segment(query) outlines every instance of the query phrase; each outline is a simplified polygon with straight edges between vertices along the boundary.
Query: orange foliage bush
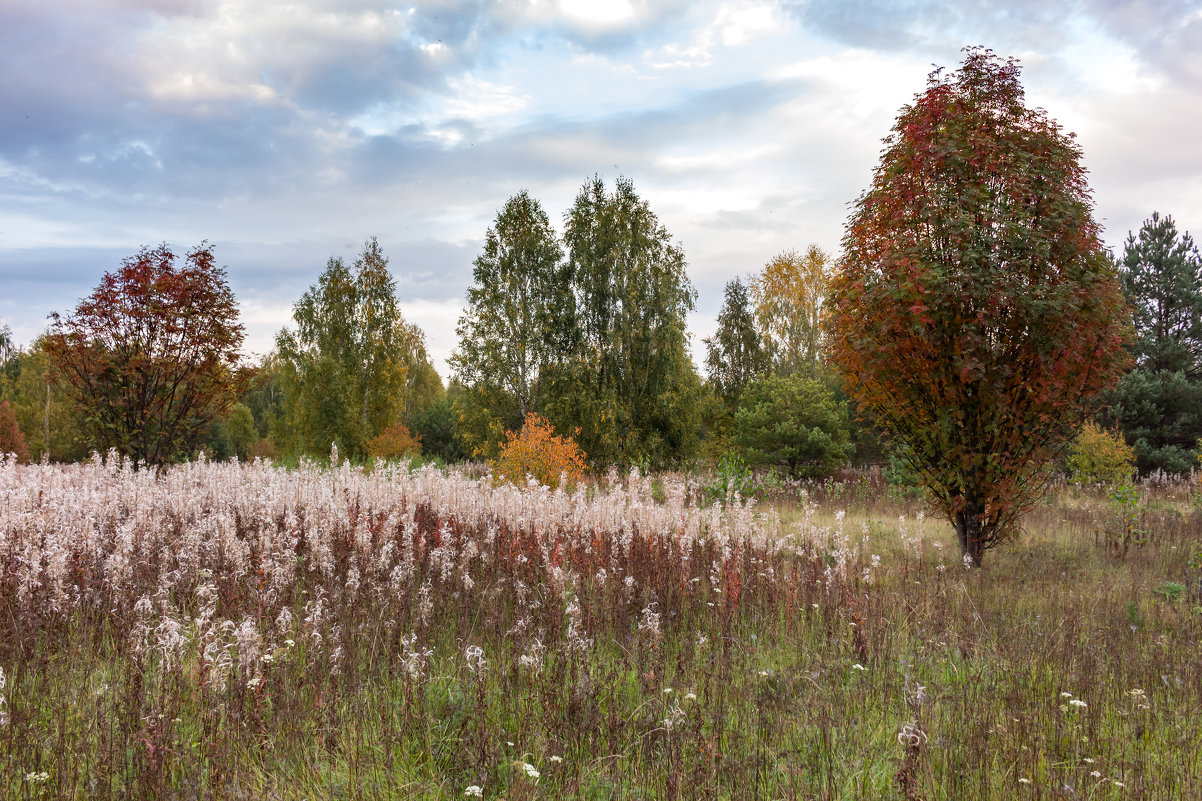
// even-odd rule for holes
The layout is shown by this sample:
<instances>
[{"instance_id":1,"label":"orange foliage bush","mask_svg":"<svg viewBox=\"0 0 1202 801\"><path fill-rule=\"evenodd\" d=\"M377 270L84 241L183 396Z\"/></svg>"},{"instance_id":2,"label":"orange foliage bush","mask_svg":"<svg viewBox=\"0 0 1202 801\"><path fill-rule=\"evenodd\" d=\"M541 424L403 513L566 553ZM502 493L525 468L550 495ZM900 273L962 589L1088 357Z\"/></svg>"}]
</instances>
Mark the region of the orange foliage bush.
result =
<instances>
[{"instance_id":1,"label":"orange foliage bush","mask_svg":"<svg viewBox=\"0 0 1202 801\"><path fill-rule=\"evenodd\" d=\"M24 435L20 429L15 414L7 400L0 404L0 460L8 453L15 454L18 462L24 464L29 462L30 455Z\"/></svg>"},{"instance_id":2,"label":"orange foliage bush","mask_svg":"<svg viewBox=\"0 0 1202 801\"><path fill-rule=\"evenodd\" d=\"M535 413L527 414L521 432L508 431L496 459L489 462L496 478L519 485L524 484L528 476L551 488L558 488L562 479L570 489L583 479L585 454L571 437L562 437L555 435L553 427L544 419Z\"/></svg>"},{"instance_id":3,"label":"orange foliage bush","mask_svg":"<svg viewBox=\"0 0 1202 801\"><path fill-rule=\"evenodd\" d=\"M386 460L394 460L410 456L421 455L421 436L412 434L406 426L397 424L388 427L367 443L367 449L369 456Z\"/></svg>"},{"instance_id":4,"label":"orange foliage bush","mask_svg":"<svg viewBox=\"0 0 1202 801\"><path fill-rule=\"evenodd\" d=\"M271 439L265 437L259 439L252 445L248 451L248 459L258 458L272 460L278 459L278 449Z\"/></svg>"}]
</instances>

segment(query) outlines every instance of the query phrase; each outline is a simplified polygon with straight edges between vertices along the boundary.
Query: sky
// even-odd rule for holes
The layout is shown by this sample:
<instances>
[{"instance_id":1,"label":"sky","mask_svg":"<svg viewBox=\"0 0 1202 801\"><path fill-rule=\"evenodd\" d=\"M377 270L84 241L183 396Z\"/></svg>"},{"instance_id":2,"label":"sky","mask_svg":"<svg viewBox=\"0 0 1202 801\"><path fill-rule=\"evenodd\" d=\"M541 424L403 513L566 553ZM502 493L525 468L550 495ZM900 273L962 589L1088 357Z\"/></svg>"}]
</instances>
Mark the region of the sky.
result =
<instances>
[{"instance_id":1,"label":"sky","mask_svg":"<svg viewBox=\"0 0 1202 801\"><path fill-rule=\"evenodd\" d=\"M437 2L358 0L0 0L0 321L25 345L45 329L50 312L66 314L127 256L165 241L180 254L208 240L239 301L248 359L267 352L298 299L334 255L351 260L374 235L389 259L405 318L423 328L433 362L445 379L457 322L486 231L508 197L525 188L558 224L586 179L628 177L684 251L699 300L689 323L698 362L730 279L758 271L774 254L815 244L837 255L850 204L868 187L885 138L900 109L922 91L934 67L956 68L967 45L982 45L1020 60L1027 99L1078 136L1106 243L1116 249L1156 210L1202 237L1202 0L956 0L748 0L448 0Z\"/></svg>"}]
</instances>

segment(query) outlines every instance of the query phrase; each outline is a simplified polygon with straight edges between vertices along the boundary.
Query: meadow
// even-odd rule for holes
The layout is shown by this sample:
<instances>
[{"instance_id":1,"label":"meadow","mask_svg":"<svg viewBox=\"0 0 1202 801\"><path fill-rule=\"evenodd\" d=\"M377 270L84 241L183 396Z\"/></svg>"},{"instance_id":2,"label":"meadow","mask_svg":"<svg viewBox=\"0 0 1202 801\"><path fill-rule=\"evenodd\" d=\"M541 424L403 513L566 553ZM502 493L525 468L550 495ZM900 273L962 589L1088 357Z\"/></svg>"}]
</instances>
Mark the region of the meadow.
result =
<instances>
[{"instance_id":1,"label":"meadow","mask_svg":"<svg viewBox=\"0 0 1202 801\"><path fill-rule=\"evenodd\" d=\"M196 462L155 473L99 457L80 465L0 465L0 798L507 799L1178 799L1202 796L1202 509L1196 484L1152 481L1123 496L1059 486L1026 520L1026 531L973 570L961 562L948 524L923 517L921 502L871 478L809 485L760 502L711 501L702 477L611 473L573 492L505 485L454 469L217 463Z\"/></svg>"}]
</instances>

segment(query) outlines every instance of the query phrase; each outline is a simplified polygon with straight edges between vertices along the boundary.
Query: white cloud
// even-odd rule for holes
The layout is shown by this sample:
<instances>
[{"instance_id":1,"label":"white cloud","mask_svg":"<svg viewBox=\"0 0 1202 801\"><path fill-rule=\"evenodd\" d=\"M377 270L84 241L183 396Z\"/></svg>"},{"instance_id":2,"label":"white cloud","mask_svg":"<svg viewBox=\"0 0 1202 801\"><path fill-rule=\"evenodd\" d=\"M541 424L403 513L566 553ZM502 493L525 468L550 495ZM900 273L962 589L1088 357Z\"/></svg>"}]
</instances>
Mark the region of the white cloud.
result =
<instances>
[{"instance_id":1,"label":"white cloud","mask_svg":"<svg viewBox=\"0 0 1202 801\"><path fill-rule=\"evenodd\" d=\"M634 8L628 0L560 0L559 5L564 15L571 20L577 22L590 29L601 30L619 27L633 20L635 13Z\"/></svg>"},{"instance_id":2,"label":"white cloud","mask_svg":"<svg viewBox=\"0 0 1202 801\"><path fill-rule=\"evenodd\" d=\"M713 52L716 47L734 48L747 46L766 36L780 33L784 22L778 15L777 9L770 5L738 5L721 5L706 23L692 32L686 43L680 41L667 43L657 50L649 50L643 56L655 69L689 68L710 66L713 61Z\"/></svg>"}]
</instances>

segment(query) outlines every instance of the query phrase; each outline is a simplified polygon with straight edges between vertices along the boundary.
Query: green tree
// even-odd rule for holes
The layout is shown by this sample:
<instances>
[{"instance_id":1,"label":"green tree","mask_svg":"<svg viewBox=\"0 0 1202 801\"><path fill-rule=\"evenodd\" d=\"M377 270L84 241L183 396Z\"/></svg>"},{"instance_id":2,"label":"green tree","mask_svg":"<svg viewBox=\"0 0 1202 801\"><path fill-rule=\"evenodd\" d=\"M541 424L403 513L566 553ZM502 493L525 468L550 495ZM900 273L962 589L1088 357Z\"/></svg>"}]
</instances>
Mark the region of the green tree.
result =
<instances>
[{"instance_id":1,"label":"green tree","mask_svg":"<svg viewBox=\"0 0 1202 801\"><path fill-rule=\"evenodd\" d=\"M1179 233L1171 216L1161 217L1154 211L1137 234L1129 234L1119 264L1125 293L1131 306L1137 338L1134 349L1138 367L1150 371L1181 372L1191 379L1202 379L1202 257L1189 232Z\"/></svg>"},{"instance_id":2,"label":"green tree","mask_svg":"<svg viewBox=\"0 0 1202 801\"><path fill-rule=\"evenodd\" d=\"M848 413L831 388L818 379L794 374L776 374L753 381L743 394L735 418L735 444L742 452L748 463L783 467L790 476L823 477L847 461L853 450L850 438Z\"/></svg>"},{"instance_id":3,"label":"green tree","mask_svg":"<svg viewBox=\"0 0 1202 801\"><path fill-rule=\"evenodd\" d=\"M1161 471L1187 474L1193 465L1192 451L1202 434L1202 258L1189 233L1179 233L1172 218L1154 212L1137 234L1129 234L1118 263L1126 296L1132 309L1137 337L1133 348L1137 364L1107 396L1102 420L1118 425L1135 450L1140 472Z\"/></svg>"},{"instance_id":4,"label":"green tree","mask_svg":"<svg viewBox=\"0 0 1202 801\"><path fill-rule=\"evenodd\" d=\"M936 71L913 105L902 108L868 191L859 198L845 230L843 258L828 300L828 348L851 396L873 413L899 443L939 509L954 525L963 552L979 567L984 551L1014 532L1021 515L1044 493L1049 462L1075 433L1092 399L1115 382L1123 369L1129 318L1115 269L1101 243L1078 146L1043 111L1025 106L1017 63L973 47L958 72L945 76Z\"/></svg>"},{"instance_id":5,"label":"green tree","mask_svg":"<svg viewBox=\"0 0 1202 801\"><path fill-rule=\"evenodd\" d=\"M250 409L243 403L238 403L233 407L224 423L225 434L230 448L239 459L246 460L252 447L260 438L256 429L254 417Z\"/></svg>"},{"instance_id":6,"label":"green tree","mask_svg":"<svg viewBox=\"0 0 1202 801\"><path fill-rule=\"evenodd\" d=\"M53 326L43 345L69 394L86 412L86 427L93 445L99 449L113 448L138 463L158 466L191 453L212 424L223 417L242 387L243 377L238 365L244 328L237 322L238 310L223 269L216 266L210 246L203 243L178 264L174 253L164 244L152 250L145 248L124 262L118 271L105 273L96 289L65 319L53 313Z\"/></svg>"},{"instance_id":7,"label":"green tree","mask_svg":"<svg viewBox=\"0 0 1202 801\"><path fill-rule=\"evenodd\" d=\"M561 246L547 216L539 203L524 190L509 198L486 234L484 249L474 262L473 283L467 293L468 304L458 323L459 346L449 361L457 380L467 388L460 411L465 424L464 432L476 448L487 452L499 442L505 431L519 428L528 413L541 410L540 377L547 367L563 360L572 299Z\"/></svg>"},{"instance_id":8,"label":"green tree","mask_svg":"<svg viewBox=\"0 0 1202 801\"><path fill-rule=\"evenodd\" d=\"M620 177L611 193L598 177L585 184L565 217L565 242L574 301L574 326L566 326L572 359L556 368L547 388L556 395L545 413L559 431L580 431L577 440L595 463L662 464L690 456L697 443L697 406L701 384L687 350L686 314L694 308L695 294L685 272L684 254L628 180Z\"/></svg>"},{"instance_id":9,"label":"green tree","mask_svg":"<svg viewBox=\"0 0 1202 801\"><path fill-rule=\"evenodd\" d=\"M0 391L5 384L14 380L17 376L18 365L16 360L17 350L13 342L11 329L6 325L0 325Z\"/></svg>"},{"instance_id":10,"label":"green tree","mask_svg":"<svg viewBox=\"0 0 1202 801\"><path fill-rule=\"evenodd\" d=\"M398 306L393 278L376 239L369 239L350 269L339 258L331 258L317 281L293 307L296 330L284 329L276 339L284 401L284 419L280 427L287 441L278 443L294 453L326 454L335 443L344 456L365 459L367 442L389 426L401 421L412 398L414 373L427 360L422 332L405 321Z\"/></svg>"},{"instance_id":11,"label":"green tree","mask_svg":"<svg viewBox=\"0 0 1202 801\"><path fill-rule=\"evenodd\" d=\"M51 368L49 355L45 348L45 337L39 337L26 349L16 349L10 354L11 378L0 385L0 397L10 401L19 424L26 437L32 460L39 461L45 458L57 462L78 460L88 454L81 410L67 394L64 387Z\"/></svg>"},{"instance_id":12,"label":"green tree","mask_svg":"<svg viewBox=\"0 0 1202 801\"><path fill-rule=\"evenodd\" d=\"M714 335L704 340L706 347L706 365L709 381L715 392L731 410L735 408L743 391L748 384L765 373L769 367L769 355L758 331L747 287L737 278L726 284L724 302L717 318L717 329Z\"/></svg>"},{"instance_id":13,"label":"green tree","mask_svg":"<svg viewBox=\"0 0 1202 801\"><path fill-rule=\"evenodd\" d=\"M460 387L452 383L452 387L435 397L408 416L408 425L412 432L421 438L423 455L431 457L435 457L447 463L457 462L466 458L468 452L459 435L455 397L465 391Z\"/></svg>"}]
</instances>

